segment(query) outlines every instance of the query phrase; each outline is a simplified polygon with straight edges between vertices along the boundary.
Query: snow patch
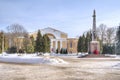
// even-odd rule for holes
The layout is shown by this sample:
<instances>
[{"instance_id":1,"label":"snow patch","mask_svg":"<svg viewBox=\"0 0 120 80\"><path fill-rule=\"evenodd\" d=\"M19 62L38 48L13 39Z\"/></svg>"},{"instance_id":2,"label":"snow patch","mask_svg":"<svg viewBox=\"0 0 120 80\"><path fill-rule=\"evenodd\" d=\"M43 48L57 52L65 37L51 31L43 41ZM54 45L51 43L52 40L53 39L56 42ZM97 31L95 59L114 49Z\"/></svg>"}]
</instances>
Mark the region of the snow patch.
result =
<instances>
[{"instance_id":1,"label":"snow patch","mask_svg":"<svg viewBox=\"0 0 120 80\"><path fill-rule=\"evenodd\" d=\"M116 64L111 67L115 68L119 69L118 68L120 69L120 63L118 63Z\"/></svg>"},{"instance_id":2,"label":"snow patch","mask_svg":"<svg viewBox=\"0 0 120 80\"><path fill-rule=\"evenodd\" d=\"M116 58L119 59L120 59L120 55L117 55Z\"/></svg>"},{"instance_id":3,"label":"snow patch","mask_svg":"<svg viewBox=\"0 0 120 80\"><path fill-rule=\"evenodd\" d=\"M36 56L36 54L20 54L22 55L18 54L8 54L6 55L0 55L0 61L3 62L7 62L20 63L25 63L38 64L42 63L45 64L67 64L67 62L59 58L47 56Z\"/></svg>"}]
</instances>

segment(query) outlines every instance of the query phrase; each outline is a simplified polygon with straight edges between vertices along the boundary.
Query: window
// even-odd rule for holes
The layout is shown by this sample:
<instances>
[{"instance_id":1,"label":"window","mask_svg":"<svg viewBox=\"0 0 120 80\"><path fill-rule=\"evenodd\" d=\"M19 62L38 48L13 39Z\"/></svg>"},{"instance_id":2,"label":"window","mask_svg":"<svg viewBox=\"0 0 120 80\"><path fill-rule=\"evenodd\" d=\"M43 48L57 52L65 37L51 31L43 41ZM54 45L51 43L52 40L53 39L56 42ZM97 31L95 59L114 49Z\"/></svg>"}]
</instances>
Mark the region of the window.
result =
<instances>
[{"instance_id":1,"label":"window","mask_svg":"<svg viewBox=\"0 0 120 80\"><path fill-rule=\"evenodd\" d=\"M70 43L70 48L72 48L72 40Z\"/></svg>"}]
</instances>

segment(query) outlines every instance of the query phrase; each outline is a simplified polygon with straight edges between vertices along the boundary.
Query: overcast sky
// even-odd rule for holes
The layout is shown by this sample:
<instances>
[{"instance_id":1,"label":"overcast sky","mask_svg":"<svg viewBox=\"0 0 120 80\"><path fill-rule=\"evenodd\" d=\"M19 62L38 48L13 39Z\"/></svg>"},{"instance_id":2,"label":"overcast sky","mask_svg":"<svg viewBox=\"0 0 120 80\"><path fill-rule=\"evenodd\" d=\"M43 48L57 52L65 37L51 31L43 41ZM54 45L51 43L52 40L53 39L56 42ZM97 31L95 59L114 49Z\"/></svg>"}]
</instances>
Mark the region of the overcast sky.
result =
<instances>
[{"instance_id":1,"label":"overcast sky","mask_svg":"<svg viewBox=\"0 0 120 80\"><path fill-rule=\"evenodd\" d=\"M106 24L109 27L114 27L119 25L120 21L120 0L0 0L0 30L4 30L5 32L6 27L12 24L17 23L23 25L28 32L33 32L39 30L37 29L42 29L47 27L51 27L57 29L66 33L68 33L68 36L71 37L75 37L82 34L86 31L92 28L92 17L94 8L96 10L97 20L97 26L98 26L102 23Z\"/></svg>"}]
</instances>

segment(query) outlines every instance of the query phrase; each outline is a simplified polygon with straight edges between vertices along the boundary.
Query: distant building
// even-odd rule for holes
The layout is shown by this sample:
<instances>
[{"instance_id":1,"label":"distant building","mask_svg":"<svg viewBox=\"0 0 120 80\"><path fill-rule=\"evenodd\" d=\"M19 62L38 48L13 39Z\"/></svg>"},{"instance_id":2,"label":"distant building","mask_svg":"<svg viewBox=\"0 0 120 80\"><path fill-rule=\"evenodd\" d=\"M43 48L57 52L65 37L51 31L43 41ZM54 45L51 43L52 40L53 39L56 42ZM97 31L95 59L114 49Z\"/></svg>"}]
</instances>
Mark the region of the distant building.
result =
<instances>
[{"instance_id":1,"label":"distant building","mask_svg":"<svg viewBox=\"0 0 120 80\"><path fill-rule=\"evenodd\" d=\"M67 49L69 53L76 53L77 51L78 38L68 38L67 41Z\"/></svg>"},{"instance_id":2,"label":"distant building","mask_svg":"<svg viewBox=\"0 0 120 80\"><path fill-rule=\"evenodd\" d=\"M45 28L40 30L42 35L47 34L50 39L51 42L50 49L51 52L56 52L57 48L60 52L60 49L63 49L61 48L66 49L68 50L68 53L77 53L77 47L78 39L76 38L68 38L68 37L67 33L65 33L61 31L48 27L49 28ZM35 32L29 33L29 35L34 37L35 40L37 36L37 31Z\"/></svg>"},{"instance_id":3,"label":"distant building","mask_svg":"<svg viewBox=\"0 0 120 80\"><path fill-rule=\"evenodd\" d=\"M22 49L23 45L23 43L24 37L16 37L14 40L14 45L12 45L17 47L17 49Z\"/></svg>"}]
</instances>

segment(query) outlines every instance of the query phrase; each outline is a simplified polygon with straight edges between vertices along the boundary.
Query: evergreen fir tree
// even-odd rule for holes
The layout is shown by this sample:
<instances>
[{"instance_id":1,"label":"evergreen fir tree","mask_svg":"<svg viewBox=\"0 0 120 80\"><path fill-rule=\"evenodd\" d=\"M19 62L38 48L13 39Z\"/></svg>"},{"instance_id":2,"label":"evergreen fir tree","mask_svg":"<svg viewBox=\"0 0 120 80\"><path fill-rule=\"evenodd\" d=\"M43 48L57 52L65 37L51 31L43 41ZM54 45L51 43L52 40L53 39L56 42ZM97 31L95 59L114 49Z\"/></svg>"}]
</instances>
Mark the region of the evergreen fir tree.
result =
<instances>
[{"instance_id":1,"label":"evergreen fir tree","mask_svg":"<svg viewBox=\"0 0 120 80\"><path fill-rule=\"evenodd\" d=\"M88 49L90 44L91 38L91 33L89 32L87 32L85 39L85 51L86 53L88 51L89 53Z\"/></svg>"},{"instance_id":2,"label":"evergreen fir tree","mask_svg":"<svg viewBox=\"0 0 120 80\"><path fill-rule=\"evenodd\" d=\"M46 53L47 51L47 39L45 34L43 37L43 52Z\"/></svg>"},{"instance_id":3,"label":"evergreen fir tree","mask_svg":"<svg viewBox=\"0 0 120 80\"><path fill-rule=\"evenodd\" d=\"M84 52L85 45L84 44L85 40L84 42L85 38L85 36L83 35L84 36L80 36L78 42L78 50L77 48L78 52Z\"/></svg>"},{"instance_id":4,"label":"evergreen fir tree","mask_svg":"<svg viewBox=\"0 0 120 80\"><path fill-rule=\"evenodd\" d=\"M80 35L77 46L77 51L80 52L81 52L81 47L82 49L81 44L81 39L82 39Z\"/></svg>"},{"instance_id":5,"label":"evergreen fir tree","mask_svg":"<svg viewBox=\"0 0 120 80\"><path fill-rule=\"evenodd\" d=\"M87 52L88 50L88 37L86 35L85 40L85 46L84 44L85 48L84 46L85 50L83 51Z\"/></svg>"},{"instance_id":6,"label":"evergreen fir tree","mask_svg":"<svg viewBox=\"0 0 120 80\"><path fill-rule=\"evenodd\" d=\"M45 34L43 37L43 50L44 48L43 52L50 52L50 41L49 37Z\"/></svg>"},{"instance_id":7,"label":"evergreen fir tree","mask_svg":"<svg viewBox=\"0 0 120 80\"><path fill-rule=\"evenodd\" d=\"M81 52L85 52L85 38L84 33L82 37L81 48L82 46Z\"/></svg>"},{"instance_id":8,"label":"evergreen fir tree","mask_svg":"<svg viewBox=\"0 0 120 80\"><path fill-rule=\"evenodd\" d=\"M0 53L2 53L2 51L5 51L5 36L3 32L0 32Z\"/></svg>"},{"instance_id":9,"label":"evergreen fir tree","mask_svg":"<svg viewBox=\"0 0 120 80\"><path fill-rule=\"evenodd\" d=\"M35 43L35 51L38 52L43 52L43 40L40 30L38 30L37 37Z\"/></svg>"},{"instance_id":10,"label":"evergreen fir tree","mask_svg":"<svg viewBox=\"0 0 120 80\"><path fill-rule=\"evenodd\" d=\"M83 35L79 37L77 48L77 51L80 52L87 52L90 44L91 39L92 41L91 32L87 32L87 34L85 36L83 33Z\"/></svg>"},{"instance_id":11,"label":"evergreen fir tree","mask_svg":"<svg viewBox=\"0 0 120 80\"><path fill-rule=\"evenodd\" d=\"M47 52L50 52L50 40L48 36L46 34L47 44Z\"/></svg>"}]
</instances>

